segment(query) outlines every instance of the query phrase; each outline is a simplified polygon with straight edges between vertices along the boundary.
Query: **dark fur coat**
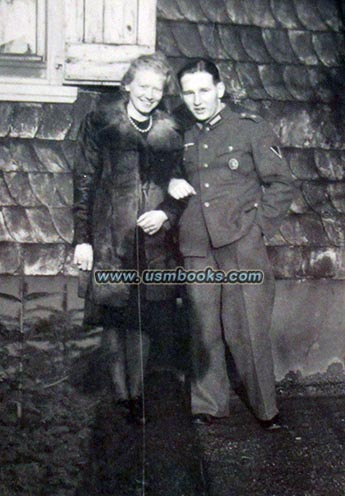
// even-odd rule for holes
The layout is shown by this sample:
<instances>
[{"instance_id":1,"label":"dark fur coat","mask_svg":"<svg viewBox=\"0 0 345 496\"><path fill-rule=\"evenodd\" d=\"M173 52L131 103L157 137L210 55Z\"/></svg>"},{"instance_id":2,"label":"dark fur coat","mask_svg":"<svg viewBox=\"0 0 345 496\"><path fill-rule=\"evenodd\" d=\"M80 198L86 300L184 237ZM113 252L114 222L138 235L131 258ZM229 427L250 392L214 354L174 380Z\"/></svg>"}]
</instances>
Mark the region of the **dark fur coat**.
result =
<instances>
[{"instance_id":1,"label":"dark fur coat","mask_svg":"<svg viewBox=\"0 0 345 496\"><path fill-rule=\"evenodd\" d=\"M78 138L74 174L74 195L75 243L91 243L94 251L94 270L110 270L131 269L138 270L138 259L141 268L164 269L173 266L173 247L169 228L175 225L181 212L181 205L166 194L169 181L180 162L182 154L182 137L173 119L166 112L156 109L153 114L153 125L146 138L132 126L127 117L126 102L124 96L117 96L110 102L87 115L82 123ZM129 287L125 284L111 284L101 285L92 282L90 294L92 300L97 303L115 306L125 305L129 296ZM152 236L146 235L141 229L136 227L137 218L144 212L155 209L164 211L168 215L168 220L157 234ZM172 295L168 287L145 286L145 297L150 300L165 299Z\"/></svg>"}]
</instances>

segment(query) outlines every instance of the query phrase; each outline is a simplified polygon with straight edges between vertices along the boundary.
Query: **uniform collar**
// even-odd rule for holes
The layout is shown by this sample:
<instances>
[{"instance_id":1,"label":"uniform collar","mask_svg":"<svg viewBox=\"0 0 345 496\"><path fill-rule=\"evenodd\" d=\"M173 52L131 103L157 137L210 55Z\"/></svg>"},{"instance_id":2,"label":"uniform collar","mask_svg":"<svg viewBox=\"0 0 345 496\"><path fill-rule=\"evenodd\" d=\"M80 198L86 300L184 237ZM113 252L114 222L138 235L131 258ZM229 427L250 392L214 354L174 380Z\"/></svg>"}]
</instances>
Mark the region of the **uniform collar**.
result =
<instances>
[{"instance_id":1,"label":"uniform collar","mask_svg":"<svg viewBox=\"0 0 345 496\"><path fill-rule=\"evenodd\" d=\"M222 121L227 120L237 114L233 113L230 108L226 103L225 106L214 116L208 121L206 122L198 122L196 123L199 129L210 130L211 130L219 125Z\"/></svg>"}]
</instances>

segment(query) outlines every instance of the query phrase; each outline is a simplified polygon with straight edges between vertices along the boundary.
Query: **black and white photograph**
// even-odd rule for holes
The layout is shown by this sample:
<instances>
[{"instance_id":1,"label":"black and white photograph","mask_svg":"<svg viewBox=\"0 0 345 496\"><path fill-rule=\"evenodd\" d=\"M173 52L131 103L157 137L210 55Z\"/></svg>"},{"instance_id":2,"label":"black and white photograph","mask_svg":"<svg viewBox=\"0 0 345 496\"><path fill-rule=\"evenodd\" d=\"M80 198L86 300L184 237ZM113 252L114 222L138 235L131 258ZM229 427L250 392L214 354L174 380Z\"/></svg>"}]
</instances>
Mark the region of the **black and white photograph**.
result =
<instances>
[{"instance_id":1,"label":"black and white photograph","mask_svg":"<svg viewBox=\"0 0 345 496\"><path fill-rule=\"evenodd\" d=\"M345 2L339 0L0 0L0 496L344 496L345 490Z\"/></svg>"}]
</instances>

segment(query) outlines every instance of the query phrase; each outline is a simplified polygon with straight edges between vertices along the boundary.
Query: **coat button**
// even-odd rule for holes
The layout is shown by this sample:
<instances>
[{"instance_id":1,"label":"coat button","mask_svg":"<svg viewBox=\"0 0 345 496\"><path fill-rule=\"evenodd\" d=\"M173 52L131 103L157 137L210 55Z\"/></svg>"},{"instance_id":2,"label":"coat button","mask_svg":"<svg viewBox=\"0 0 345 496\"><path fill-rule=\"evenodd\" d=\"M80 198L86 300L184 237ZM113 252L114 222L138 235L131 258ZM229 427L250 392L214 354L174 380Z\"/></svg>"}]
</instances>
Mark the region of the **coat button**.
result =
<instances>
[{"instance_id":1,"label":"coat button","mask_svg":"<svg viewBox=\"0 0 345 496\"><path fill-rule=\"evenodd\" d=\"M202 145L204 149L208 149L208 145L209 144L205 143Z\"/></svg>"},{"instance_id":2,"label":"coat button","mask_svg":"<svg viewBox=\"0 0 345 496\"><path fill-rule=\"evenodd\" d=\"M210 131L210 127L208 126L205 128L206 132L209 132Z\"/></svg>"},{"instance_id":3,"label":"coat button","mask_svg":"<svg viewBox=\"0 0 345 496\"><path fill-rule=\"evenodd\" d=\"M231 153L233 150L233 146L229 145L228 148L228 149Z\"/></svg>"},{"instance_id":4,"label":"coat button","mask_svg":"<svg viewBox=\"0 0 345 496\"><path fill-rule=\"evenodd\" d=\"M236 170L239 166L239 161L235 158L231 158L228 163L229 168L232 170Z\"/></svg>"},{"instance_id":5,"label":"coat button","mask_svg":"<svg viewBox=\"0 0 345 496\"><path fill-rule=\"evenodd\" d=\"M256 208L260 207L259 206L259 205L256 201L254 204L255 209Z\"/></svg>"},{"instance_id":6,"label":"coat button","mask_svg":"<svg viewBox=\"0 0 345 496\"><path fill-rule=\"evenodd\" d=\"M210 184L208 183L206 183L204 184L205 188L209 188Z\"/></svg>"},{"instance_id":7,"label":"coat button","mask_svg":"<svg viewBox=\"0 0 345 496\"><path fill-rule=\"evenodd\" d=\"M203 166L204 168L208 168L209 167L208 163L204 163Z\"/></svg>"},{"instance_id":8,"label":"coat button","mask_svg":"<svg viewBox=\"0 0 345 496\"><path fill-rule=\"evenodd\" d=\"M210 203L209 202L205 202L204 205L206 208L210 206Z\"/></svg>"}]
</instances>

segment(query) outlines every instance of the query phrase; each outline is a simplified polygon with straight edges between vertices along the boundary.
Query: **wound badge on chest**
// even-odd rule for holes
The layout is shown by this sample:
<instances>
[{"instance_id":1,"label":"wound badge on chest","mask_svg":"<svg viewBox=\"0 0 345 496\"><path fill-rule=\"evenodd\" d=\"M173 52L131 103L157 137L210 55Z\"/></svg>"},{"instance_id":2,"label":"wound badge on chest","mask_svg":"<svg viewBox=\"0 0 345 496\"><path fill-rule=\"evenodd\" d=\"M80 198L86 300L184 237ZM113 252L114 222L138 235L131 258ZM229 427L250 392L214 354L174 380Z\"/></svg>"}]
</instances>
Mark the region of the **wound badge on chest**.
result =
<instances>
[{"instance_id":1,"label":"wound badge on chest","mask_svg":"<svg viewBox=\"0 0 345 496\"><path fill-rule=\"evenodd\" d=\"M238 169L239 165L239 161L235 158L231 158L228 162L228 165L231 170L235 170Z\"/></svg>"}]
</instances>

